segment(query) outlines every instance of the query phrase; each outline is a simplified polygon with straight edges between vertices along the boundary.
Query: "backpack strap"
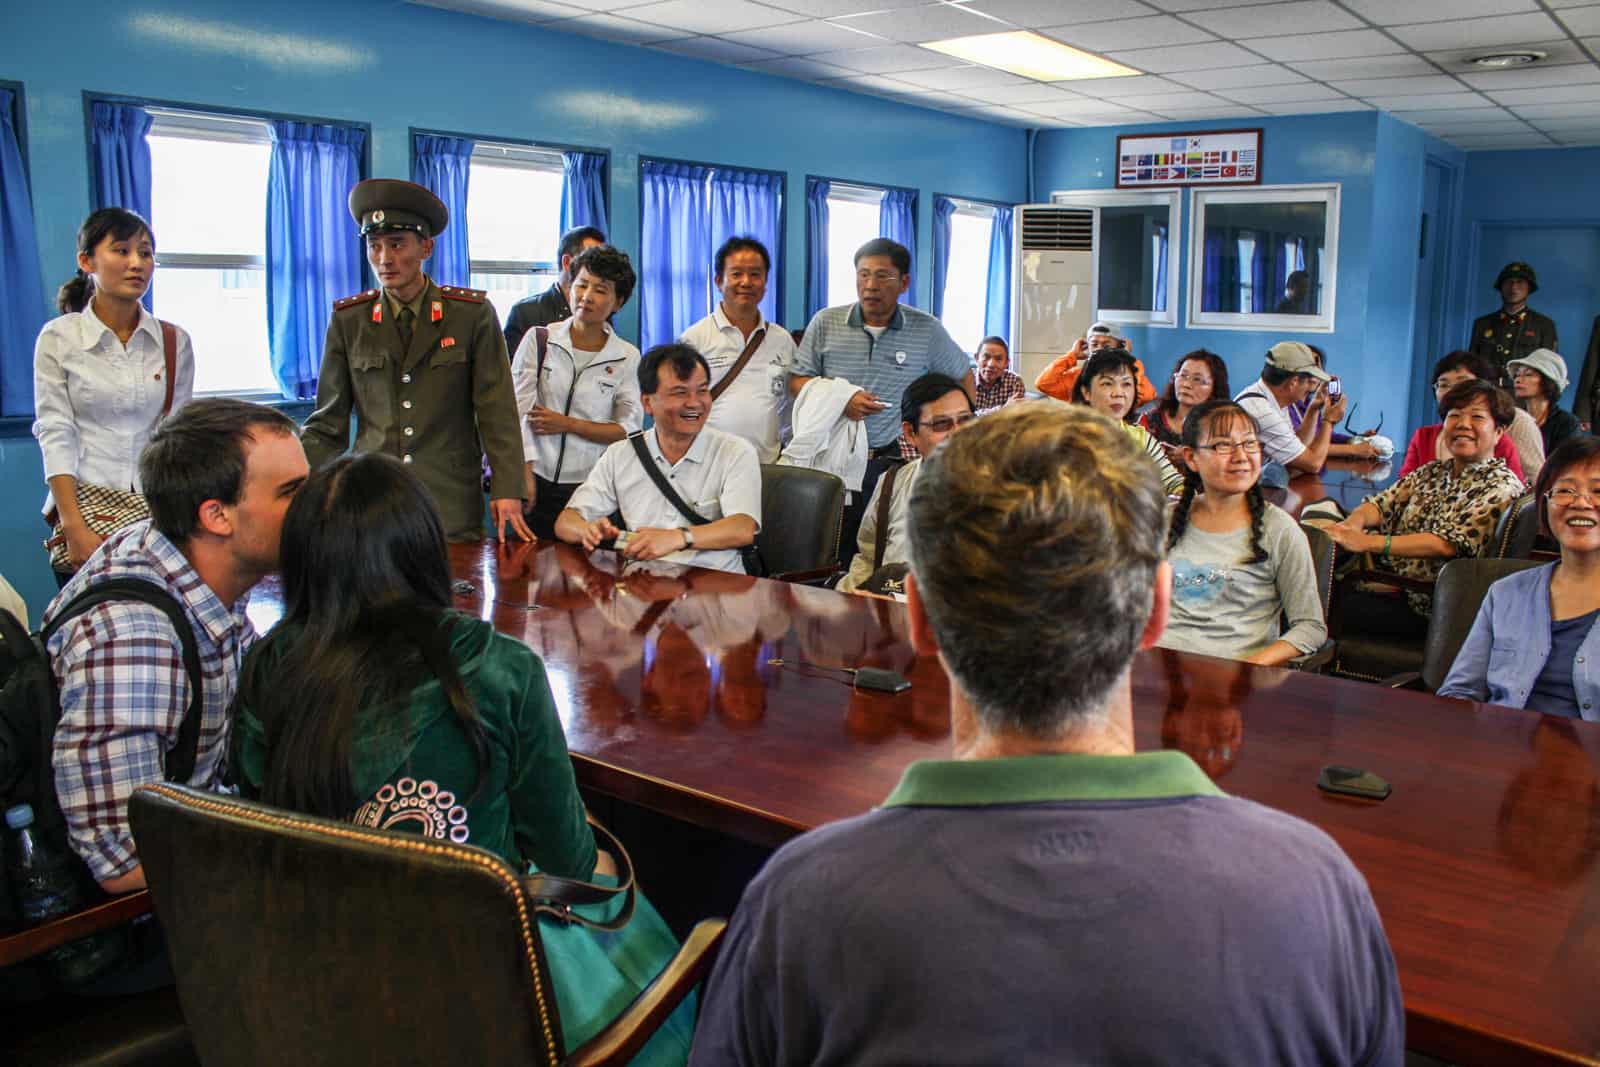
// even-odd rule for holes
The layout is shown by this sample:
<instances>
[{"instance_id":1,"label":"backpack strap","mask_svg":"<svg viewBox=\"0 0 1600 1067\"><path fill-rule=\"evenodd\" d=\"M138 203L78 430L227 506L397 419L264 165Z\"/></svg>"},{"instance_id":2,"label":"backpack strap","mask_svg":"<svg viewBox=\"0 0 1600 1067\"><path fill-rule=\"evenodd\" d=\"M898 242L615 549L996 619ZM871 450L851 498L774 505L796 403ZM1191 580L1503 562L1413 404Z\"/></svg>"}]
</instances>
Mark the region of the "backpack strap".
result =
<instances>
[{"instance_id":1,"label":"backpack strap","mask_svg":"<svg viewBox=\"0 0 1600 1067\"><path fill-rule=\"evenodd\" d=\"M706 525L709 521L690 508L676 492L654 462L643 437L647 431L642 430L628 436L629 440L645 471L662 494L691 525Z\"/></svg>"},{"instance_id":2,"label":"backpack strap","mask_svg":"<svg viewBox=\"0 0 1600 1067\"><path fill-rule=\"evenodd\" d=\"M161 319L165 368L165 396L161 416L163 420L171 413L175 389L177 342L176 326Z\"/></svg>"},{"instance_id":3,"label":"backpack strap","mask_svg":"<svg viewBox=\"0 0 1600 1067\"><path fill-rule=\"evenodd\" d=\"M534 326L534 330L536 345L536 372L535 381L536 389L543 381L542 376L547 357L549 332L547 326Z\"/></svg>"},{"instance_id":4,"label":"backpack strap","mask_svg":"<svg viewBox=\"0 0 1600 1067\"><path fill-rule=\"evenodd\" d=\"M886 551L889 529L892 491L896 477L903 465L897 464L889 468L882 477L879 483L879 499L876 511L876 536L873 567L874 572L882 567Z\"/></svg>"},{"instance_id":5,"label":"backpack strap","mask_svg":"<svg viewBox=\"0 0 1600 1067\"><path fill-rule=\"evenodd\" d=\"M110 579L92 585L72 598L40 631L37 638L42 653L52 637L68 622L102 603L113 601L138 601L157 608L165 614L179 637L191 691L189 704L179 730L178 741L165 760L166 780L185 784L192 774L197 760L203 698L203 677L193 630L180 605L164 588L144 579L127 577Z\"/></svg>"}]
</instances>

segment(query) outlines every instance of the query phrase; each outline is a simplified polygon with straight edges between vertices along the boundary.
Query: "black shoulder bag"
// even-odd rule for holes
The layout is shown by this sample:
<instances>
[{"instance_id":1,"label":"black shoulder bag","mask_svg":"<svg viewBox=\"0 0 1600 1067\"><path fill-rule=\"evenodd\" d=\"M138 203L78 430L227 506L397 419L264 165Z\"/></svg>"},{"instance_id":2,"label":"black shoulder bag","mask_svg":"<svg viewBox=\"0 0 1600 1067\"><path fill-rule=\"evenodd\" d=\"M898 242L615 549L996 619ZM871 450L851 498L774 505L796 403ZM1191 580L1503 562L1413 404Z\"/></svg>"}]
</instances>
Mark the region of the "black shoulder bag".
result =
<instances>
[{"instance_id":1,"label":"black shoulder bag","mask_svg":"<svg viewBox=\"0 0 1600 1067\"><path fill-rule=\"evenodd\" d=\"M629 440L645 471L662 494L691 525L704 525L710 522L687 505L657 468L645 442L645 430L629 435ZM764 576L765 570L757 546L753 544L738 548L746 574L759 577Z\"/></svg>"}]
</instances>

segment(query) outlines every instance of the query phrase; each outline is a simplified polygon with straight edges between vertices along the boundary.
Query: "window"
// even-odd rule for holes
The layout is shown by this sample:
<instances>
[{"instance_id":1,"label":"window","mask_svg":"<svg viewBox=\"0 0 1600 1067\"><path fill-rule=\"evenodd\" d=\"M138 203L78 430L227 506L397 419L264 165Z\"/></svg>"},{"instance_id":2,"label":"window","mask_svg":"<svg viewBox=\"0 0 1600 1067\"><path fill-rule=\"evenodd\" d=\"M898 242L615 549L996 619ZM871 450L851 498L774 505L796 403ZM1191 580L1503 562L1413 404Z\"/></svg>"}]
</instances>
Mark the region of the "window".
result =
<instances>
[{"instance_id":1,"label":"window","mask_svg":"<svg viewBox=\"0 0 1600 1067\"><path fill-rule=\"evenodd\" d=\"M1271 328L1329 333L1333 328L1337 263L1338 185L1311 185L1232 189L1194 189L1191 213L1195 236L1190 249L1189 325L1253 330Z\"/></svg>"},{"instance_id":2,"label":"window","mask_svg":"<svg viewBox=\"0 0 1600 1067\"><path fill-rule=\"evenodd\" d=\"M1179 190L1145 190L1131 191L1085 190L1058 192L1052 196L1052 203L1095 208L1096 217L1094 238L1095 258L1095 318L1104 321L1171 326L1176 326L1177 278L1173 257L1180 218Z\"/></svg>"},{"instance_id":3,"label":"window","mask_svg":"<svg viewBox=\"0 0 1600 1067\"><path fill-rule=\"evenodd\" d=\"M884 189L833 182L828 192L828 285L827 306L856 303L854 255L862 245L880 236L880 210Z\"/></svg>"},{"instance_id":4,"label":"window","mask_svg":"<svg viewBox=\"0 0 1600 1067\"><path fill-rule=\"evenodd\" d=\"M477 141L471 159L467 198L467 223L470 263L470 287L486 290L502 323L518 300L541 293L556 281L560 266L555 257L560 237L560 208L563 180L563 162L560 150L521 145Z\"/></svg>"},{"instance_id":5,"label":"window","mask_svg":"<svg viewBox=\"0 0 1600 1067\"><path fill-rule=\"evenodd\" d=\"M181 326L191 335L196 358L194 393L242 393L279 391L269 363L265 259L267 183L273 133L265 121L243 117L148 108L153 121L147 139L152 160L151 223L157 239L158 270L153 283L154 313Z\"/></svg>"},{"instance_id":6,"label":"window","mask_svg":"<svg viewBox=\"0 0 1600 1067\"><path fill-rule=\"evenodd\" d=\"M995 211L992 206L958 200L956 213L950 218L950 246L942 308L941 320L950 336L968 352L975 352L987 331L987 312L989 296L989 258Z\"/></svg>"}]
</instances>

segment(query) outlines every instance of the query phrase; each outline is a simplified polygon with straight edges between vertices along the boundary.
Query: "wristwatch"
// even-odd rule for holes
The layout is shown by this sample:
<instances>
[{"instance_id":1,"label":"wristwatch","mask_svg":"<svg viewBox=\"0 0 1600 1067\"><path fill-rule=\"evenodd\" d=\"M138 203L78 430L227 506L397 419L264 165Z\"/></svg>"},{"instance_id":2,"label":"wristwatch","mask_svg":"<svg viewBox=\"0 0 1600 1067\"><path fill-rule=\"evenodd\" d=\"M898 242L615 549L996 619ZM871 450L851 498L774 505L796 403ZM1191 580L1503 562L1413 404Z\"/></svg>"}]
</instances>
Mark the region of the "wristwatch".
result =
<instances>
[{"instance_id":1,"label":"wristwatch","mask_svg":"<svg viewBox=\"0 0 1600 1067\"><path fill-rule=\"evenodd\" d=\"M680 528L684 538L684 549L692 549L694 546L694 539L691 528L687 526Z\"/></svg>"}]
</instances>

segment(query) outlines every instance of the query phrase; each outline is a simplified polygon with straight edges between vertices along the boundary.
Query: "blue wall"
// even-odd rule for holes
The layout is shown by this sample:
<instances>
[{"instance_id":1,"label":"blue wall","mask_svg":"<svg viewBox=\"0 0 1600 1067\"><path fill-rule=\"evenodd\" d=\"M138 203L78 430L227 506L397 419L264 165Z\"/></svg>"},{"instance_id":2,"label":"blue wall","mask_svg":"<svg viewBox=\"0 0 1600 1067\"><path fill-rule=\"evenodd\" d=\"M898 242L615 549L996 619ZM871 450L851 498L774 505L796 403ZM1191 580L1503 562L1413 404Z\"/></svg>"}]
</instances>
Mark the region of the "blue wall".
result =
<instances>
[{"instance_id":1,"label":"blue wall","mask_svg":"<svg viewBox=\"0 0 1600 1067\"><path fill-rule=\"evenodd\" d=\"M91 91L218 107L363 121L372 125L372 176L409 177L409 127L610 148L612 238L625 250L639 248L638 157L650 155L787 171L786 323L804 324L804 179L808 173L919 188L919 305L929 304L932 192L1020 203L1026 190L1025 134L1016 129L657 52L390 0L277 0L269 5L227 0L177 0L158 6L83 0L64 18L59 10L28 3L0 4L0 77L25 83L29 161L46 291L51 294L72 268L74 231L89 207L82 93ZM0 443L0 492L16 502L0 520L0 565L36 611L52 587L38 545L42 468L36 447L11 426ZM623 334L637 337L636 303L618 318Z\"/></svg>"},{"instance_id":2,"label":"blue wall","mask_svg":"<svg viewBox=\"0 0 1600 1067\"><path fill-rule=\"evenodd\" d=\"M1413 366L1411 328L1416 299L1416 251L1425 158L1432 153L1458 166L1465 154L1387 115L1371 111L1308 116L1156 124L1044 132L1037 137L1034 198L1041 201L1057 190L1114 188L1117 136L1246 125L1263 129L1263 185L1336 182L1340 183L1338 282L1333 333L1184 328L1181 309L1177 327L1134 326L1126 329L1153 380L1161 382L1181 354L1203 346L1225 357L1236 390L1258 375L1265 351L1278 340L1293 339L1320 346L1362 408L1356 420L1370 426L1382 410L1385 430L1405 446L1407 402L1416 374ZM1189 291L1187 246L1192 237L1188 195L1182 199L1184 249L1179 252L1179 307L1186 310Z\"/></svg>"}]
</instances>

